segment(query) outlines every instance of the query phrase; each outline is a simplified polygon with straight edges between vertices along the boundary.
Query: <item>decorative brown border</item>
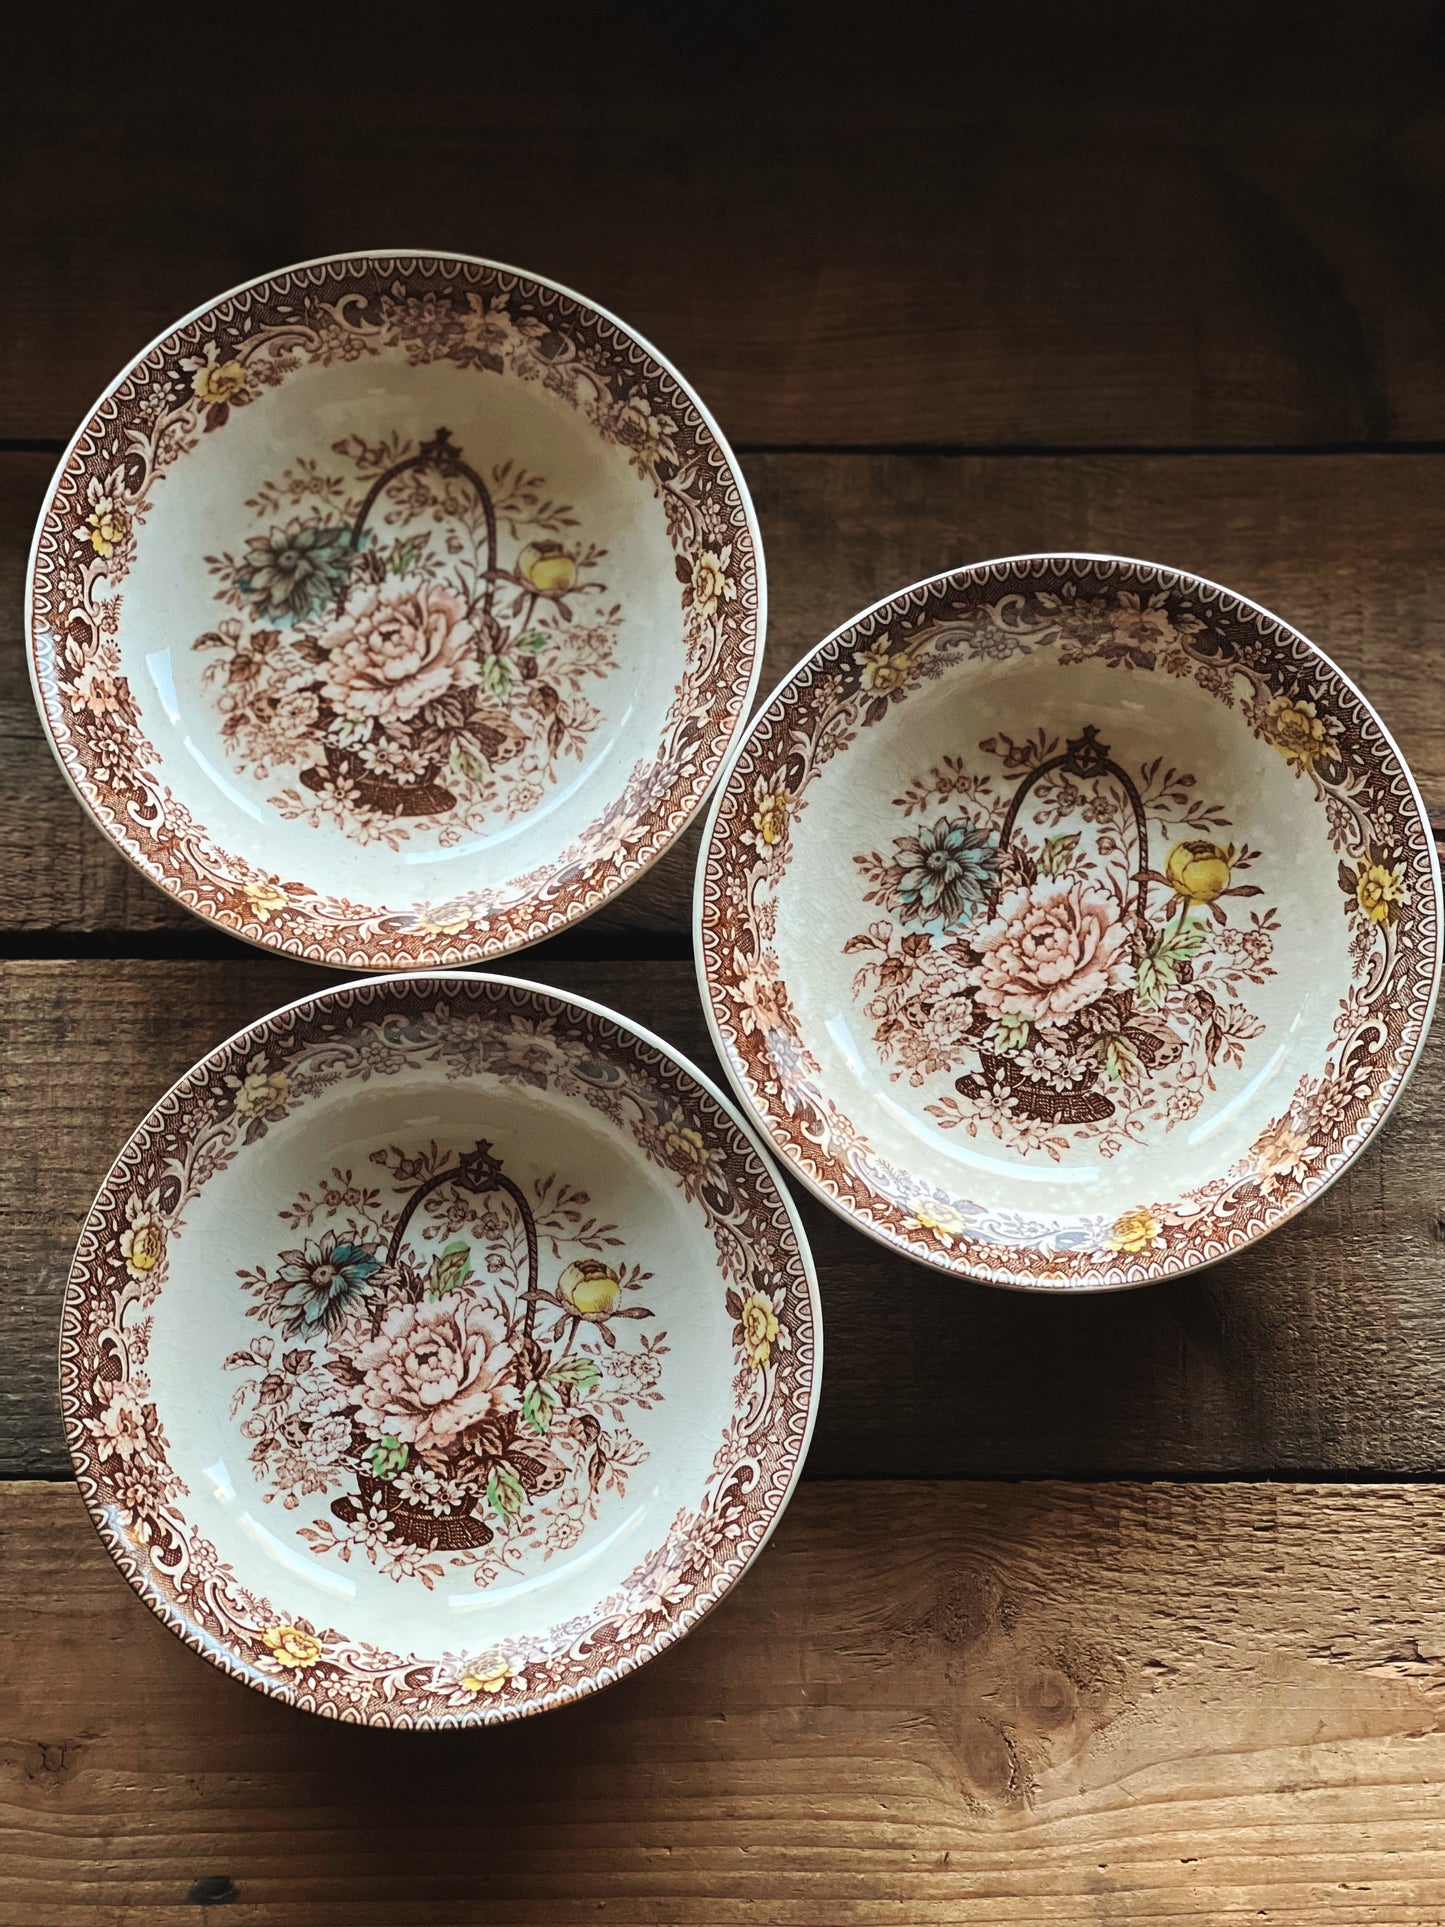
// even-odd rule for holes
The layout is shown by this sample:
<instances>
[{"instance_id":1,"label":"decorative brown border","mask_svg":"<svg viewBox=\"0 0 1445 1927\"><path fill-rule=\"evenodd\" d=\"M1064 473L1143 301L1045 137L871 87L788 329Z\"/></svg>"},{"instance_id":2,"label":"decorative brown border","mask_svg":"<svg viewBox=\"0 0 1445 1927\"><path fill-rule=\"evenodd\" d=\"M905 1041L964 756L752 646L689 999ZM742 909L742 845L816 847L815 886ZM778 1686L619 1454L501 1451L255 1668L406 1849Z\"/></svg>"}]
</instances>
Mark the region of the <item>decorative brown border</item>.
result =
<instances>
[{"instance_id":1,"label":"decorative brown border","mask_svg":"<svg viewBox=\"0 0 1445 1927\"><path fill-rule=\"evenodd\" d=\"M794 1207L747 1124L705 1077L656 1038L601 1007L536 985L498 977L409 975L345 984L270 1013L209 1053L158 1102L119 1155L83 1225L64 1301L60 1348L61 1407L78 1483L99 1533L134 1590L190 1646L243 1682L314 1713L397 1727L467 1726L513 1719L576 1699L627 1674L683 1635L734 1584L770 1536L801 1472L816 1412L822 1343L816 1275ZM396 1655L295 1616L246 1589L185 1518L185 1484L167 1456L162 1392L146 1378L150 1306L165 1288L170 1244L183 1233L185 1210L210 1177L256 1140L283 1107L342 1077L387 1076L389 1059L443 1064L459 1076L499 1041L520 1033L527 1052L517 1080L535 1080L538 1037L568 1037L571 1056L544 1044L579 1086L574 1095L597 1108L702 1206L741 1326L732 1418L719 1440L707 1489L620 1588L586 1616L483 1654ZM133 1420L117 1448L101 1447L117 1392ZM762 1336L749 1328L745 1293L766 1295Z\"/></svg>"},{"instance_id":2,"label":"decorative brown border","mask_svg":"<svg viewBox=\"0 0 1445 1927\"><path fill-rule=\"evenodd\" d=\"M695 916L699 981L711 1033L737 1090L790 1168L822 1199L868 1234L942 1271L1017 1288L1116 1288L1146 1283L1212 1264L1264 1236L1309 1203L1357 1157L1397 1099L1423 1044L1441 979L1441 874L1424 804L1400 753L1365 698L1312 643L1258 605L1201 578L1137 560L1089 555L1007 557L928 579L873 606L817 646L764 703L729 759L704 834L697 873ZM925 1187L872 1152L865 1131L813 1081L817 1067L798 1028L770 936L777 894L789 876L790 834L820 768L913 691L961 661L1041 649L1099 657L1125 674L1152 674L1154 656L1112 643L1099 611L1110 597L1158 610L1183 632L1172 671L1192 675L1219 700L1251 709L1252 723L1350 824L1356 862L1398 864L1404 907L1379 927L1338 1016L1325 1075L1302 1081L1287 1110L1263 1132L1252 1157L1177 1199L1143 1200L1116 1220L1062 1219L991 1211ZM1065 610L1060 622L1029 618L1032 605ZM756 1001L765 983L770 1010Z\"/></svg>"},{"instance_id":3,"label":"decorative brown border","mask_svg":"<svg viewBox=\"0 0 1445 1927\"><path fill-rule=\"evenodd\" d=\"M752 700L761 663L766 597L761 545L750 500L735 459L698 397L653 349L609 314L560 286L484 260L427 253L349 254L301 264L244 284L198 309L141 352L93 408L61 460L36 527L27 586L30 670L38 706L61 770L99 827L141 872L190 910L254 944L331 967L375 970L479 963L551 935L597 909L651 865L699 811ZM151 492L202 432L218 431L247 394L243 374L271 383L304 356L374 352L334 338L379 313L409 357L500 367L495 330L526 375L578 401L603 438L622 444L662 498L677 560L680 625L689 655L655 753L639 762L606 812L552 862L510 882L506 898L481 891L398 913L326 894L266 866L264 848L248 853L221 848L161 782L96 591L110 592L125 573ZM730 595L703 620L689 586L718 546L727 547ZM100 673L108 691L102 709L92 694Z\"/></svg>"}]
</instances>

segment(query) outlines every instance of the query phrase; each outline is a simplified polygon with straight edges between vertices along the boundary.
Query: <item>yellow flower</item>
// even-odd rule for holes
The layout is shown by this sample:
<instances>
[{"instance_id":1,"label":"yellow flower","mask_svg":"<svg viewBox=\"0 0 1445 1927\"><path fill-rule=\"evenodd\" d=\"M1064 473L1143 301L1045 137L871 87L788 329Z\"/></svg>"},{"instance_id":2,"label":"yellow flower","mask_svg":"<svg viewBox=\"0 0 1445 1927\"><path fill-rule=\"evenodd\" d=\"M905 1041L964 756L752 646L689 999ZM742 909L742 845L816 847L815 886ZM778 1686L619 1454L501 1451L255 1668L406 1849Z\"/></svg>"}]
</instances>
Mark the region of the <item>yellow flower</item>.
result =
<instances>
[{"instance_id":1,"label":"yellow flower","mask_svg":"<svg viewBox=\"0 0 1445 1927\"><path fill-rule=\"evenodd\" d=\"M705 552L698 559L693 572L692 589L695 604L704 615L714 614L720 602L733 596L734 585L726 573L722 558L712 552Z\"/></svg>"},{"instance_id":2,"label":"yellow flower","mask_svg":"<svg viewBox=\"0 0 1445 1927\"><path fill-rule=\"evenodd\" d=\"M866 687L882 695L891 694L906 683L911 665L906 653L891 653L885 640L881 640L871 645L863 654L862 681Z\"/></svg>"},{"instance_id":3,"label":"yellow flower","mask_svg":"<svg viewBox=\"0 0 1445 1927\"><path fill-rule=\"evenodd\" d=\"M514 1676L512 1667L503 1659L494 1663L484 1662L488 1670L461 1674L460 1681L462 1687L475 1694L479 1693L494 1694L500 1691Z\"/></svg>"},{"instance_id":4,"label":"yellow flower","mask_svg":"<svg viewBox=\"0 0 1445 1927\"><path fill-rule=\"evenodd\" d=\"M1168 853L1165 864L1166 875L1177 896L1189 903L1202 904L1213 902L1229 885L1234 850L1206 840L1192 840L1175 844Z\"/></svg>"},{"instance_id":5,"label":"yellow flower","mask_svg":"<svg viewBox=\"0 0 1445 1927\"><path fill-rule=\"evenodd\" d=\"M219 364L209 357L196 371L193 378L193 392L202 403L209 407L225 405L235 399L245 386L245 372L239 361L231 360Z\"/></svg>"},{"instance_id":6,"label":"yellow flower","mask_svg":"<svg viewBox=\"0 0 1445 1927\"><path fill-rule=\"evenodd\" d=\"M276 885L250 884L244 886L244 893L249 905L260 921L266 922L272 912L288 907L291 901L287 892Z\"/></svg>"},{"instance_id":7,"label":"yellow flower","mask_svg":"<svg viewBox=\"0 0 1445 1927\"><path fill-rule=\"evenodd\" d=\"M1332 741L1314 703L1277 696L1270 706L1266 728L1269 740L1291 766L1302 773L1312 771L1320 761L1338 760L1339 752Z\"/></svg>"},{"instance_id":8,"label":"yellow flower","mask_svg":"<svg viewBox=\"0 0 1445 1927\"><path fill-rule=\"evenodd\" d=\"M101 496L91 512L81 539L88 542L98 557L109 558L128 539L131 526L130 516L108 496Z\"/></svg>"},{"instance_id":9,"label":"yellow flower","mask_svg":"<svg viewBox=\"0 0 1445 1927\"><path fill-rule=\"evenodd\" d=\"M1116 1219L1107 1241L1109 1248L1119 1252L1142 1253L1154 1247L1161 1239L1161 1228L1156 1218L1147 1208L1139 1207L1124 1213Z\"/></svg>"},{"instance_id":10,"label":"yellow flower","mask_svg":"<svg viewBox=\"0 0 1445 1927\"><path fill-rule=\"evenodd\" d=\"M768 1363L773 1342L777 1339L779 1328L778 1317L770 1300L761 1293L753 1292L743 1302L739 1318L742 1331L745 1351L750 1363L758 1370L764 1369Z\"/></svg>"},{"instance_id":11,"label":"yellow flower","mask_svg":"<svg viewBox=\"0 0 1445 1927\"><path fill-rule=\"evenodd\" d=\"M616 1307L621 1289L619 1275L613 1268L596 1259L582 1259L569 1264L562 1273L558 1285L558 1293L579 1317L594 1319L607 1318Z\"/></svg>"},{"instance_id":12,"label":"yellow flower","mask_svg":"<svg viewBox=\"0 0 1445 1927\"><path fill-rule=\"evenodd\" d=\"M792 798L790 792L779 790L764 793L755 797L756 807L752 815L752 826L763 843L771 848L780 843L786 831L787 820Z\"/></svg>"},{"instance_id":13,"label":"yellow flower","mask_svg":"<svg viewBox=\"0 0 1445 1927\"><path fill-rule=\"evenodd\" d=\"M1361 909L1372 922L1384 925L1396 923L1400 917L1404 888L1403 872L1399 867L1387 864L1372 853L1372 857L1360 862L1355 894Z\"/></svg>"},{"instance_id":14,"label":"yellow flower","mask_svg":"<svg viewBox=\"0 0 1445 1927\"><path fill-rule=\"evenodd\" d=\"M518 561L519 572L536 592L547 597L562 597L575 586L578 576L578 567L575 559L559 541L541 540L530 544L522 551Z\"/></svg>"},{"instance_id":15,"label":"yellow flower","mask_svg":"<svg viewBox=\"0 0 1445 1927\"><path fill-rule=\"evenodd\" d=\"M166 1233L160 1220L154 1213L138 1213L119 1238L119 1249L128 1271L137 1278L143 1278L160 1263L166 1248Z\"/></svg>"},{"instance_id":16,"label":"yellow flower","mask_svg":"<svg viewBox=\"0 0 1445 1927\"><path fill-rule=\"evenodd\" d=\"M685 1165L697 1168L707 1163L707 1153L701 1132L676 1120L666 1120L662 1127L664 1153L674 1165Z\"/></svg>"},{"instance_id":17,"label":"yellow flower","mask_svg":"<svg viewBox=\"0 0 1445 1927\"><path fill-rule=\"evenodd\" d=\"M245 1117L265 1116L283 1110L289 1097L289 1078L285 1072L277 1071L271 1073L253 1072L245 1077L237 1093L235 1107L238 1114Z\"/></svg>"},{"instance_id":18,"label":"yellow flower","mask_svg":"<svg viewBox=\"0 0 1445 1927\"><path fill-rule=\"evenodd\" d=\"M301 1671L311 1666L321 1657L323 1649L320 1641L312 1634L292 1625L279 1625L263 1631L262 1638L276 1663L285 1668Z\"/></svg>"},{"instance_id":19,"label":"yellow flower","mask_svg":"<svg viewBox=\"0 0 1445 1927\"><path fill-rule=\"evenodd\" d=\"M951 1246L955 1237L963 1234L966 1228L963 1218L951 1205L941 1200L920 1199L909 1208L908 1226L932 1232L946 1246Z\"/></svg>"},{"instance_id":20,"label":"yellow flower","mask_svg":"<svg viewBox=\"0 0 1445 1927\"><path fill-rule=\"evenodd\" d=\"M419 933L434 937L458 935L471 920L465 906L443 906L435 910L418 915L413 927Z\"/></svg>"}]
</instances>

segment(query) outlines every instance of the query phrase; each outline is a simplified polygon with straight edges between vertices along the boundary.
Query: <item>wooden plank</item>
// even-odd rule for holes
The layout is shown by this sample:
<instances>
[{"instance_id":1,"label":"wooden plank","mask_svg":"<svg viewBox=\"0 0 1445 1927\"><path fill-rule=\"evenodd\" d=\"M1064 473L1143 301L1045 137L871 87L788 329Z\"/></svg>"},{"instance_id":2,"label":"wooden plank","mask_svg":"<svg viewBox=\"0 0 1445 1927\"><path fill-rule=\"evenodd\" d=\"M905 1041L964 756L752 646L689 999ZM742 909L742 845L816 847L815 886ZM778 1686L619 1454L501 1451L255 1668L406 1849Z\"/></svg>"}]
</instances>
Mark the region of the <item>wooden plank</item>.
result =
<instances>
[{"instance_id":1,"label":"wooden plank","mask_svg":"<svg viewBox=\"0 0 1445 1927\"><path fill-rule=\"evenodd\" d=\"M583 1705L484 1735L405 1736L340 1727L262 1699L188 1653L127 1590L92 1533L73 1487L11 1486L0 1491L4 1746L0 1918L9 1927L182 1927L197 1881L229 1882L234 1927L529 1927L607 1920L671 1927L899 1922L955 1927L1275 1922L1294 1927L1424 1927L1445 1917L1445 1587L1438 1526L1445 1488L865 1485L804 1486L758 1568L693 1635L638 1675Z\"/></svg>"},{"instance_id":2,"label":"wooden plank","mask_svg":"<svg viewBox=\"0 0 1445 1927\"><path fill-rule=\"evenodd\" d=\"M1445 456L989 458L759 455L747 464L760 509L769 566L772 613L763 686L766 690L822 635L877 598L922 576L981 557L1052 547L1140 554L1222 580L1295 622L1361 683L1399 739L1440 822L1445 825L1445 710L1439 668L1445 646L1445 605L1438 593L1438 557L1445 548ZM19 634L25 546L52 465L44 456L0 456L0 729L0 895L5 926L28 930L197 930L194 920L147 884L92 830L55 768L34 714ZM588 926L594 931L686 929L689 916L695 832Z\"/></svg>"},{"instance_id":3,"label":"wooden plank","mask_svg":"<svg viewBox=\"0 0 1445 1927\"><path fill-rule=\"evenodd\" d=\"M1439 1475L1445 1468L1445 1229L1438 1149L1445 1055L1442 1033L1376 1145L1321 1201L1252 1251L1196 1278L1129 1294L1062 1300L957 1284L893 1256L808 1199L802 1207L820 1272L829 1358L810 1473L837 1477L1315 1470ZM55 1405L54 1332L73 1243L94 1192L125 1136L167 1085L217 1041L266 1010L329 981L321 972L260 958L221 963L19 962L5 966L0 1068L9 1122L0 1151L0 1475L57 1477L69 1470ZM522 959L517 972L592 996L649 1024L716 1073L688 963L563 963Z\"/></svg>"},{"instance_id":4,"label":"wooden plank","mask_svg":"<svg viewBox=\"0 0 1445 1927\"><path fill-rule=\"evenodd\" d=\"M289 21L281 72L212 62L197 120L183 118L147 47L109 43L104 71L58 54L6 103L15 164L3 222L8 290L0 336L0 434L64 437L119 366L172 319L241 279L348 244L440 244L522 264L584 290L653 338L702 390L729 434L745 442L1128 445L1329 443L1445 435L1437 243L1444 185L1429 8L1416 0L1368 35L1348 32L1348 8L1211 9L1207 33L1139 6L1079 9L922 9L904 33L883 19L862 46L817 11L773 7L731 19L725 37L659 18L641 35L607 33L583 8L573 20L411 18L404 51L385 38L343 63L332 30Z\"/></svg>"}]
</instances>

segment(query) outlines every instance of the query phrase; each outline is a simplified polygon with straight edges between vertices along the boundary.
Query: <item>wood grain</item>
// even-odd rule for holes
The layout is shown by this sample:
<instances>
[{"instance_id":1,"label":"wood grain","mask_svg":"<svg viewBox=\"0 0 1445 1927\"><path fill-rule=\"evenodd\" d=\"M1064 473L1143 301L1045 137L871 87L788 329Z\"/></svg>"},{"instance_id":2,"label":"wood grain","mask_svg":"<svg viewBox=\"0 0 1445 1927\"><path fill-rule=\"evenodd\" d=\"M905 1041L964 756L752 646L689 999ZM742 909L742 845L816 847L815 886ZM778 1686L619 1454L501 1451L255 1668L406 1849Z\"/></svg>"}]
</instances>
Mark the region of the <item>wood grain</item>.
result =
<instances>
[{"instance_id":1,"label":"wood grain","mask_svg":"<svg viewBox=\"0 0 1445 1927\"><path fill-rule=\"evenodd\" d=\"M772 611L764 689L835 625L907 581L984 556L1067 546L1145 555L1227 582L1299 625L1359 681L1398 738L1445 830L1445 332L1445 37L1431 1L1231 0L1162 15L1144 0L912 6L850 32L830 6L622 11L560 0L537 10L414 8L386 34L339 30L333 9L162 31L52 7L7 44L0 388L0 651L0 1236L0 1479L0 1598L0 1927L187 1927L208 1897L239 1927L630 1927L1076 1927L1445 1927L1445 1485L1122 1484L1138 1474L1445 1477L1445 1039L1432 1048L1387 1131L1327 1198L1253 1252L1195 1281L1065 1302L961 1286L895 1259L805 1201L824 1297L829 1362L808 1479L755 1574L682 1646L601 1698L516 1729L432 1738L349 1731L265 1702L186 1653L123 1585L72 1488L54 1397L54 1339L73 1238L112 1153L169 1081L230 1030L331 978L257 954L200 962L209 937L94 833L52 763L31 704L20 632L25 548L54 456L104 385L156 331L237 280L342 247L424 243L514 261L588 292L648 336L695 384L743 455L767 543ZM678 960L689 907L695 835L558 950L511 959L511 972L585 992L654 1026L714 1071L688 963ZM923 1482L1043 1474L1099 1477L1095 1486Z\"/></svg>"},{"instance_id":2,"label":"wood grain","mask_svg":"<svg viewBox=\"0 0 1445 1927\"><path fill-rule=\"evenodd\" d=\"M1438 1474L1445 1465L1445 1210L1438 1153L1445 1036L1428 1053L1391 1122L1355 1168L1305 1214L1241 1257L1194 1278L1127 1294L1059 1300L959 1284L891 1255L809 1200L802 1205L823 1291L828 1363L810 1473L848 1477L1319 1470ZM318 972L257 957L221 963L19 962L5 966L0 1068L9 1121L0 1152L0 1475L57 1477L69 1471L55 1405L54 1335L73 1243L97 1185L131 1129L170 1082L216 1042L267 1010L332 980ZM517 973L581 992L646 1023L717 1074L687 963L570 963L522 958Z\"/></svg>"},{"instance_id":3,"label":"wood grain","mask_svg":"<svg viewBox=\"0 0 1445 1927\"><path fill-rule=\"evenodd\" d=\"M1114 445L1331 443L1445 435L1438 235L1445 193L1431 9L1395 3L1364 33L1343 7L1214 7L1197 20L1144 7L918 8L904 33L880 15L861 44L819 7L735 10L724 33L682 8L621 34L586 7L554 7L547 20L417 9L404 35L366 36L344 53L326 15L287 20L284 57L207 61L195 97L181 105L148 37L106 36L103 66L88 41L43 60L6 106L15 162L3 221L8 288L0 344L0 434L63 437L119 368L161 328L239 280L348 245L444 246L514 262L580 288L640 328L697 384L730 435L745 442Z\"/></svg>"},{"instance_id":4,"label":"wood grain","mask_svg":"<svg viewBox=\"0 0 1445 1927\"><path fill-rule=\"evenodd\" d=\"M768 690L818 640L861 608L906 583L973 559L1054 547L1143 555L1223 581L1297 624L1359 682L1397 736L1440 823L1445 825L1445 705L1439 696L1445 632L1438 559L1445 550L1445 456L1260 456L1023 458L758 455L748 461L769 563L771 615L763 689ZM90 826L54 765L34 712L23 656L20 616L26 542L52 466L45 457L0 455L0 695L0 896L9 928L27 930L199 930L195 920L140 877ZM681 931L689 925L696 831L586 927L590 932Z\"/></svg>"},{"instance_id":5,"label":"wood grain","mask_svg":"<svg viewBox=\"0 0 1445 1927\"><path fill-rule=\"evenodd\" d=\"M840 1485L804 1486L760 1565L693 1635L631 1680L580 1706L485 1735L398 1735L339 1727L262 1699L189 1654L129 1592L93 1534L72 1486L0 1489L3 1750L0 1754L0 1920L10 1927L157 1927L196 1919L186 1897L202 1879L230 1884L234 1927L527 1927L583 1923L947 1923L947 1927L1275 1922L1291 1927L1429 1927L1445 1918L1445 1556L1439 1526L1445 1487Z\"/></svg>"}]
</instances>

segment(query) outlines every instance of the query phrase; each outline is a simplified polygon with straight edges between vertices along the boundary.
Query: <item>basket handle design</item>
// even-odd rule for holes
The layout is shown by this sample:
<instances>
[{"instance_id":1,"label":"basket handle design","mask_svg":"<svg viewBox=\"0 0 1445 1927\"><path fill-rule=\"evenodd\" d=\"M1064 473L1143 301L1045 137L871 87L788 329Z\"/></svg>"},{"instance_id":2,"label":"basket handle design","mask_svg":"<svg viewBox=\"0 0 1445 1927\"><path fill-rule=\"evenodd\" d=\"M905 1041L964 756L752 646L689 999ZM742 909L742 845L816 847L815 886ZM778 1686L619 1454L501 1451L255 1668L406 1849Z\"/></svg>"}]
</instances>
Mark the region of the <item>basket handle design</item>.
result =
<instances>
[{"instance_id":1,"label":"basket handle design","mask_svg":"<svg viewBox=\"0 0 1445 1927\"><path fill-rule=\"evenodd\" d=\"M1148 832L1146 812L1135 783L1123 767L1112 759L1108 745L1099 741L1097 727L1087 724L1079 737L1068 740L1063 751L1035 767L1020 783L1010 804L1000 832L999 845L1001 857L1008 850L1019 814L1029 793L1043 777L1057 770L1089 781L1110 775L1129 797L1138 849L1136 914L1141 925L1145 922L1148 884ZM995 914L1001 885L996 883L988 901L988 915Z\"/></svg>"},{"instance_id":2,"label":"basket handle design","mask_svg":"<svg viewBox=\"0 0 1445 1927\"><path fill-rule=\"evenodd\" d=\"M521 1188L504 1174L488 1140L479 1140L473 1151L463 1155L457 1163L432 1177L412 1193L399 1217L388 1248L387 1264L395 1268L409 1223L418 1207L430 1194L448 1184L455 1184L481 1197L493 1192L503 1192L510 1198L523 1225L527 1248L528 1273L523 1324L524 1338L533 1336L539 1279L538 1241L534 1215Z\"/></svg>"}]
</instances>

